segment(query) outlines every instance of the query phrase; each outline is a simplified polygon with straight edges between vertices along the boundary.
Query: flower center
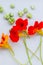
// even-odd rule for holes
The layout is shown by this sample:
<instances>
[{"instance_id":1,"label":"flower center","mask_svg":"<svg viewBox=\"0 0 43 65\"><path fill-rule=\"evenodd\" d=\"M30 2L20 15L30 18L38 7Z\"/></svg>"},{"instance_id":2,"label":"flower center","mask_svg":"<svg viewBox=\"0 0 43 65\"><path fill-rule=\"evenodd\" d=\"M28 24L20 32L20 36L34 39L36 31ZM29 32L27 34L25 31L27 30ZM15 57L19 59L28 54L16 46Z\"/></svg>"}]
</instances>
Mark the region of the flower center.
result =
<instances>
[{"instance_id":1,"label":"flower center","mask_svg":"<svg viewBox=\"0 0 43 65\"><path fill-rule=\"evenodd\" d=\"M21 24L21 28L23 25L25 24Z\"/></svg>"}]
</instances>

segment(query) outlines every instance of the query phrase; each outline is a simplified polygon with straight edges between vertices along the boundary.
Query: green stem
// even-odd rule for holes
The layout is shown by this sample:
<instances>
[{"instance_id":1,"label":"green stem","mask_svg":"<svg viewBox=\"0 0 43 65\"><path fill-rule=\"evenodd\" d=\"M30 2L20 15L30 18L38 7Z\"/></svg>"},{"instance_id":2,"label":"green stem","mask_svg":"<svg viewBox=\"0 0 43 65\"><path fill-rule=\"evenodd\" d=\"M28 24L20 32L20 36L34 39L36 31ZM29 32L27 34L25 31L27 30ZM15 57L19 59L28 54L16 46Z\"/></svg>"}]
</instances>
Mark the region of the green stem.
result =
<instances>
[{"instance_id":1,"label":"green stem","mask_svg":"<svg viewBox=\"0 0 43 65\"><path fill-rule=\"evenodd\" d=\"M31 57L33 57L33 55L37 52L40 47L40 43L39 45L32 56Z\"/></svg>"},{"instance_id":2,"label":"green stem","mask_svg":"<svg viewBox=\"0 0 43 65\"><path fill-rule=\"evenodd\" d=\"M40 60L38 56L28 48L28 49L32 54L33 55L39 60ZM30 57L33 58L33 56Z\"/></svg>"},{"instance_id":3,"label":"green stem","mask_svg":"<svg viewBox=\"0 0 43 65\"><path fill-rule=\"evenodd\" d=\"M27 64L23 64L18 60L14 57L16 55L14 54L9 50L14 60L15 61L19 64L21 65L25 65Z\"/></svg>"},{"instance_id":4,"label":"green stem","mask_svg":"<svg viewBox=\"0 0 43 65\"><path fill-rule=\"evenodd\" d=\"M42 43L42 37L40 37L40 58L42 65L43 65L42 58L42 49L41 51Z\"/></svg>"},{"instance_id":5,"label":"green stem","mask_svg":"<svg viewBox=\"0 0 43 65\"><path fill-rule=\"evenodd\" d=\"M40 43L35 52L32 52L28 47L28 49L32 54L31 58L33 58L34 55L38 60L42 62L42 65L43 65L41 54L41 50L40 46L42 46L40 44L42 43L42 39L40 37ZM40 55L41 59L35 54L38 50L40 47ZM28 62L27 61L27 63L28 63Z\"/></svg>"},{"instance_id":6,"label":"green stem","mask_svg":"<svg viewBox=\"0 0 43 65\"><path fill-rule=\"evenodd\" d=\"M8 42L8 48L12 56L16 55L15 54L12 48L9 44Z\"/></svg>"},{"instance_id":7,"label":"green stem","mask_svg":"<svg viewBox=\"0 0 43 65\"><path fill-rule=\"evenodd\" d=\"M40 62L40 58L33 52L28 48L28 49L32 54L33 56L30 57L33 58L34 55ZM26 64L27 65L28 64L28 60Z\"/></svg>"},{"instance_id":8,"label":"green stem","mask_svg":"<svg viewBox=\"0 0 43 65\"><path fill-rule=\"evenodd\" d=\"M15 62L16 61L18 64L22 65L26 65L24 64L23 64L14 57L15 55L15 54L10 45L9 46L9 50Z\"/></svg>"},{"instance_id":9,"label":"green stem","mask_svg":"<svg viewBox=\"0 0 43 65\"><path fill-rule=\"evenodd\" d=\"M28 62L29 60L30 65L32 65L32 63L29 55L28 50L26 43L26 38L24 38L24 42L23 40L25 46L26 52L28 58Z\"/></svg>"},{"instance_id":10,"label":"green stem","mask_svg":"<svg viewBox=\"0 0 43 65\"><path fill-rule=\"evenodd\" d=\"M21 65L26 65L24 64L23 64L14 57L14 59L17 63Z\"/></svg>"}]
</instances>

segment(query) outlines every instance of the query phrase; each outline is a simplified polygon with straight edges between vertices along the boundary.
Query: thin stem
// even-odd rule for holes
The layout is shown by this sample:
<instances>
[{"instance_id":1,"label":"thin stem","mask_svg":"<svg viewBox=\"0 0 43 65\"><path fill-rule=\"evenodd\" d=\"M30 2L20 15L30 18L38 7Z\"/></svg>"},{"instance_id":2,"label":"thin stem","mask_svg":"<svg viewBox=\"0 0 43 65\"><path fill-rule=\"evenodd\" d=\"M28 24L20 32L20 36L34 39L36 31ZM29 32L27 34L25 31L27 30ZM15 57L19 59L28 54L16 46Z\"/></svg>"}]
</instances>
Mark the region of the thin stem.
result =
<instances>
[{"instance_id":1,"label":"thin stem","mask_svg":"<svg viewBox=\"0 0 43 65\"><path fill-rule=\"evenodd\" d=\"M24 42L23 40L25 46L26 52L28 59L29 64L30 62L30 65L32 65L32 63L29 55L28 50L26 43L26 38L24 38Z\"/></svg>"},{"instance_id":2,"label":"thin stem","mask_svg":"<svg viewBox=\"0 0 43 65\"><path fill-rule=\"evenodd\" d=\"M41 51L42 43L42 37L40 37L40 59L42 63L42 65L43 65L42 58L42 49Z\"/></svg>"},{"instance_id":3,"label":"thin stem","mask_svg":"<svg viewBox=\"0 0 43 65\"><path fill-rule=\"evenodd\" d=\"M26 65L24 64L23 64L14 57L14 59L17 63L21 65Z\"/></svg>"},{"instance_id":4,"label":"thin stem","mask_svg":"<svg viewBox=\"0 0 43 65\"><path fill-rule=\"evenodd\" d=\"M40 60L38 56L28 48L28 49L32 54L33 55L39 60ZM33 58L33 56L30 57Z\"/></svg>"},{"instance_id":5,"label":"thin stem","mask_svg":"<svg viewBox=\"0 0 43 65\"><path fill-rule=\"evenodd\" d=\"M38 60L42 62L42 65L43 65L43 64L42 60L43 59L39 59L39 57L34 54L38 51L39 47L40 49L40 53L41 51L40 45L41 46L40 44L42 43L41 37L40 39L40 43L35 52L32 52L28 47L28 49L32 54L31 58L33 58L34 55ZM41 52L40 55L41 58L43 58L41 56ZM28 63L28 62L27 61L27 63Z\"/></svg>"},{"instance_id":6,"label":"thin stem","mask_svg":"<svg viewBox=\"0 0 43 65\"><path fill-rule=\"evenodd\" d=\"M15 56L15 54L12 54L13 53L9 50L12 56L14 60L15 61L19 64L21 65L25 65L27 64L23 64L13 56Z\"/></svg>"},{"instance_id":7,"label":"thin stem","mask_svg":"<svg viewBox=\"0 0 43 65\"><path fill-rule=\"evenodd\" d=\"M33 57L33 55L37 52L40 47L40 43L39 45L35 51L32 55L31 57Z\"/></svg>"},{"instance_id":8,"label":"thin stem","mask_svg":"<svg viewBox=\"0 0 43 65\"><path fill-rule=\"evenodd\" d=\"M8 44L8 48L12 56L15 55L15 54L11 46Z\"/></svg>"},{"instance_id":9,"label":"thin stem","mask_svg":"<svg viewBox=\"0 0 43 65\"><path fill-rule=\"evenodd\" d=\"M18 64L22 65L26 65L24 64L23 64L14 57L15 55L15 54L10 45L9 46L9 50L15 62L16 61Z\"/></svg>"},{"instance_id":10,"label":"thin stem","mask_svg":"<svg viewBox=\"0 0 43 65\"><path fill-rule=\"evenodd\" d=\"M32 52L28 47L28 49L32 54L33 56L30 57L33 58L34 55L39 61L40 61L39 57L34 54L36 53ZM28 64L28 60L26 64L27 65Z\"/></svg>"}]
</instances>

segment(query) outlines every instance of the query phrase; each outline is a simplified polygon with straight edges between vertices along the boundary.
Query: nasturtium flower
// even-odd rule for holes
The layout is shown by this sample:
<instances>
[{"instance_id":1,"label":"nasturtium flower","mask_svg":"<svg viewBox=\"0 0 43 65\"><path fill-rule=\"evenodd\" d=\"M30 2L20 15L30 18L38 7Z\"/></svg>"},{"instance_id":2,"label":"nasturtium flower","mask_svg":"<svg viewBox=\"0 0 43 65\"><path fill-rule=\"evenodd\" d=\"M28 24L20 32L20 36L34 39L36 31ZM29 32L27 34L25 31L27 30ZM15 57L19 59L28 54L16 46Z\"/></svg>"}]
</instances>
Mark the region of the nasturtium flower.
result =
<instances>
[{"instance_id":1,"label":"nasturtium flower","mask_svg":"<svg viewBox=\"0 0 43 65\"><path fill-rule=\"evenodd\" d=\"M34 28L38 28L38 23L39 25L38 21L35 21L34 26Z\"/></svg>"},{"instance_id":2,"label":"nasturtium flower","mask_svg":"<svg viewBox=\"0 0 43 65\"><path fill-rule=\"evenodd\" d=\"M1 42L0 43L0 47L4 48L8 48L9 47L8 40L8 35L6 35L3 33L2 32Z\"/></svg>"},{"instance_id":3,"label":"nasturtium flower","mask_svg":"<svg viewBox=\"0 0 43 65\"><path fill-rule=\"evenodd\" d=\"M43 21L41 21L38 26L38 28L39 30L43 28Z\"/></svg>"},{"instance_id":4,"label":"nasturtium flower","mask_svg":"<svg viewBox=\"0 0 43 65\"><path fill-rule=\"evenodd\" d=\"M13 26L10 31L10 37L9 35L10 38L13 42L17 42L19 39L19 34L16 26Z\"/></svg>"},{"instance_id":5,"label":"nasturtium flower","mask_svg":"<svg viewBox=\"0 0 43 65\"><path fill-rule=\"evenodd\" d=\"M27 29L28 21L27 19L23 20L24 19L20 18L16 20L16 26L17 26L19 31L23 31Z\"/></svg>"},{"instance_id":6,"label":"nasturtium flower","mask_svg":"<svg viewBox=\"0 0 43 65\"><path fill-rule=\"evenodd\" d=\"M36 32L36 28L35 30L34 26L29 26L28 29L28 34L30 35L34 35Z\"/></svg>"},{"instance_id":7,"label":"nasturtium flower","mask_svg":"<svg viewBox=\"0 0 43 65\"><path fill-rule=\"evenodd\" d=\"M1 42L0 43L0 47L5 48L7 48L8 44L8 35L4 35L4 33L2 33Z\"/></svg>"},{"instance_id":8,"label":"nasturtium flower","mask_svg":"<svg viewBox=\"0 0 43 65\"><path fill-rule=\"evenodd\" d=\"M39 29L40 30L43 29L43 22L42 20L39 24L38 21L35 21L34 25L29 27L28 28L28 34L31 35L35 34L35 33L39 33ZM41 35L41 30L40 33ZM42 31L42 33L43 33L43 32ZM38 31L38 32L37 32L37 31Z\"/></svg>"},{"instance_id":9,"label":"nasturtium flower","mask_svg":"<svg viewBox=\"0 0 43 65\"><path fill-rule=\"evenodd\" d=\"M43 22L42 20L39 24L38 21L35 21L34 26L36 28L39 30L43 28Z\"/></svg>"},{"instance_id":10,"label":"nasturtium flower","mask_svg":"<svg viewBox=\"0 0 43 65\"><path fill-rule=\"evenodd\" d=\"M3 32L2 35L0 44L0 48L8 49L10 51L13 56L14 54L14 53L11 46L9 45L8 40L9 36L4 34Z\"/></svg>"}]
</instances>

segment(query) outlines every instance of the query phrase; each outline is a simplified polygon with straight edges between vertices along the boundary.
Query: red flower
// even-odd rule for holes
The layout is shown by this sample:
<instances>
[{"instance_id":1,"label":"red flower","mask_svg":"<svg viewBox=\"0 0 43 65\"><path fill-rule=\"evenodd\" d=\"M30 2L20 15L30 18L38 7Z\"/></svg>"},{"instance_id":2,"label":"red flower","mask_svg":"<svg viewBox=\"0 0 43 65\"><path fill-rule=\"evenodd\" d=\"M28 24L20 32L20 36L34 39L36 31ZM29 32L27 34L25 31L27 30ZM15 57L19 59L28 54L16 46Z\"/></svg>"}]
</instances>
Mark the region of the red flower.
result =
<instances>
[{"instance_id":1,"label":"red flower","mask_svg":"<svg viewBox=\"0 0 43 65\"><path fill-rule=\"evenodd\" d=\"M16 26L17 26L19 31L22 31L27 29L28 21L27 19L24 20L20 18L16 20Z\"/></svg>"},{"instance_id":2,"label":"red flower","mask_svg":"<svg viewBox=\"0 0 43 65\"><path fill-rule=\"evenodd\" d=\"M38 21L35 21L34 26L34 28L38 28L38 23L39 25Z\"/></svg>"},{"instance_id":3,"label":"red flower","mask_svg":"<svg viewBox=\"0 0 43 65\"><path fill-rule=\"evenodd\" d=\"M42 29L43 27L43 22L42 20L39 24L38 21L35 21L34 26L30 26L28 29L28 34L31 35L35 34L37 31L38 30Z\"/></svg>"},{"instance_id":4,"label":"red flower","mask_svg":"<svg viewBox=\"0 0 43 65\"><path fill-rule=\"evenodd\" d=\"M19 39L18 30L17 32L17 28L18 27L14 26L13 27L10 31L10 38L13 42L17 42Z\"/></svg>"},{"instance_id":5,"label":"red flower","mask_svg":"<svg viewBox=\"0 0 43 65\"><path fill-rule=\"evenodd\" d=\"M43 22L42 20L39 24L38 21L35 21L34 27L38 29L39 30L43 28Z\"/></svg>"},{"instance_id":6,"label":"red flower","mask_svg":"<svg viewBox=\"0 0 43 65\"><path fill-rule=\"evenodd\" d=\"M28 29L28 34L31 35L32 35L36 33L36 28L35 30L34 26L30 26Z\"/></svg>"},{"instance_id":7,"label":"red flower","mask_svg":"<svg viewBox=\"0 0 43 65\"><path fill-rule=\"evenodd\" d=\"M41 21L38 26L38 30L42 29L43 27L43 21Z\"/></svg>"}]
</instances>

